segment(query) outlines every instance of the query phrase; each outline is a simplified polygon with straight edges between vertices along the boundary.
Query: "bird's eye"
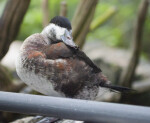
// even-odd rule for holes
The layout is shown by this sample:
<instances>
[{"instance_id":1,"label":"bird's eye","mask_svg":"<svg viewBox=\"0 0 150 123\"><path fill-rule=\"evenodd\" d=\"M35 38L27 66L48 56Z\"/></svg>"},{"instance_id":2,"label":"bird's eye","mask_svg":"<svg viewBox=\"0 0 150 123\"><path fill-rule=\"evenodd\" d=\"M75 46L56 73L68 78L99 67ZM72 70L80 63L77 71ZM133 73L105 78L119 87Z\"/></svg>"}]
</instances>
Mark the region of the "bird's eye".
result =
<instances>
[{"instance_id":1,"label":"bird's eye","mask_svg":"<svg viewBox=\"0 0 150 123\"><path fill-rule=\"evenodd\" d=\"M71 38L67 36L67 40L68 38L70 41Z\"/></svg>"}]
</instances>

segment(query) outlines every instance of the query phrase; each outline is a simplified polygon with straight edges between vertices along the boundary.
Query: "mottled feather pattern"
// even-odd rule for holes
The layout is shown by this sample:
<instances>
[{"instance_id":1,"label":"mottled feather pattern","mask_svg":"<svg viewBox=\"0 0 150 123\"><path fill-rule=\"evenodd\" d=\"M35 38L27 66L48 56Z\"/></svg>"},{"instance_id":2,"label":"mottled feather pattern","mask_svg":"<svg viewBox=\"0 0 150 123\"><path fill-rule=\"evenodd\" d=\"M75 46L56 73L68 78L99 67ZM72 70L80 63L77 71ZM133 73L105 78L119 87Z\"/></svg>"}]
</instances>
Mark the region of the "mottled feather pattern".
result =
<instances>
[{"instance_id":1,"label":"mottled feather pattern","mask_svg":"<svg viewBox=\"0 0 150 123\"><path fill-rule=\"evenodd\" d=\"M131 90L129 88L111 85L107 78L103 75L101 69L95 65L91 59L82 51L79 48L74 42L72 36L71 24L67 18L59 16L55 16L51 21L50 24L43 29L41 33L34 34L28 37L24 42L21 48L18 56L16 60L16 70L20 78L27 84L35 90L42 93L46 95L56 96L60 96L74 98L93 100L96 98L97 94L104 90L103 88L109 88L110 90L114 90L124 92Z\"/></svg>"},{"instance_id":2,"label":"mottled feather pattern","mask_svg":"<svg viewBox=\"0 0 150 123\"><path fill-rule=\"evenodd\" d=\"M44 37L40 34L34 34L25 40L25 45L21 48L21 52L20 54L22 58L21 62L23 62L20 64L23 64L22 69L25 69L23 74L25 77L26 73L31 74L35 76L38 76L38 79L41 80L40 77L43 80L39 82L44 84L40 84L41 89L37 89L36 84L39 86L38 83L37 83L32 82L32 84L30 83L31 86L36 86L33 88L47 95L51 95L51 91L49 92L45 89L43 89L45 86L51 83L53 88L54 92L59 92L63 94L68 97L73 97L80 98L80 95L84 95L83 94L88 87L89 92L88 90L87 96L85 96L86 100L87 98L96 97L93 95L96 95L96 91L98 91L99 87L94 81L95 81L95 77L96 76L92 75L97 73L92 73L93 68L92 68L83 61L74 57L69 57L73 54L72 53L68 47L62 43L58 44L53 44L56 45L54 48L59 48L55 51L56 50L51 50L52 45L46 45L51 43L50 42L46 42L44 41ZM58 56L63 57L63 56L68 54L68 59L66 55L65 57L67 58L58 58L56 54L58 51ZM28 85L29 77L29 76L23 78L26 82ZM53 51L56 57L54 57L53 53L48 53ZM61 51L62 49L61 48L65 49L66 47L66 50ZM47 50L48 54L44 51ZM34 79L38 81L35 77ZM22 74L19 76L22 77ZM36 36L36 41L35 39ZM50 54L52 55L47 55ZM91 92L93 91L94 93Z\"/></svg>"}]
</instances>

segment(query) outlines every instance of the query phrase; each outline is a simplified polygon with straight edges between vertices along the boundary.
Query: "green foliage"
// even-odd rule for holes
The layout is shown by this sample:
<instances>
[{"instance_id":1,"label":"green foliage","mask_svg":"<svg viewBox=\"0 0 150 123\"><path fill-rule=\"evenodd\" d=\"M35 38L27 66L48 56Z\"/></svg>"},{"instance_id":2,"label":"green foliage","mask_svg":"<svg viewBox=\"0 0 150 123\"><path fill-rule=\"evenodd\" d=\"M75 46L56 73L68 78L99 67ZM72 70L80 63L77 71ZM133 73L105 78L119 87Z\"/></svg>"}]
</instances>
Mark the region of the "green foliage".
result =
<instances>
[{"instance_id":1,"label":"green foliage","mask_svg":"<svg viewBox=\"0 0 150 123\"><path fill-rule=\"evenodd\" d=\"M41 2L43 1L39 0L38 1L36 0L31 0L31 2L28 10L26 14L22 25L21 24L21 28L19 34L17 38L19 40L23 40L29 36L30 35L35 33L39 33L41 32L43 27L42 26L42 13ZM60 4L62 0L50 0L49 2L50 18L54 18L53 17L60 14L59 13ZM71 0L73 1L66 0L66 1L68 5L68 17L71 21L71 17L72 18L76 7L78 2L77 0Z\"/></svg>"},{"instance_id":2,"label":"green foliage","mask_svg":"<svg viewBox=\"0 0 150 123\"><path fill-rule=\"evenodd\" d=\"M90 26L90 31L93 31L99 27L104 23L108 21L106 20L108 20L117 12L117 8L116 7L113 7L109 8L106 12L99 16L95 19L94 18Z\"/></svg>"},{"instance_id":3,"label":"green foliage","mask_svg":"<svg viewBox=\"0 0 150 123\"><path fill-rule=\"evenodd\" d=\"M94 20L100 17L103 20L104 20L105 16L106 16L105 13L113 6L117 8L117 13L110 18L105 21L103 21L104 23L93 31L88 34L88 40L98 40L102 41L111 46L127 48L131 44L132 38L133 26L134 26L138 8L140 1L141 0L99 0L94 17ZM33 33L37 33L41 32L42 28L42 11L41 4L42 0L31 0L31 2L28 10L26 14L18 36L17 39L19 40L23 40ZM149 13L145 24L143 38L143 51L146 52L150 52L150 47L149 49L150 44L149 40L150 28L150 10L149 8ZM60 4L62 0L49 0L50 18L55 17L53 16L59 15L60 8ZM75 10L79 1L80 0L66 0L68 8L68 16L69 20L71 20L75 12ZM0 3L0 13L1 15L4 8L7 1L5 0L1 0ZM149 56L150 57L149 53L147 56Z\"/></svg>"},{"instance_id":4,"label":"green foliage","mask_svg":"<svg viewBox=\"0 0 150 123\"><path fill-rule=\"evenodd\" d=\"M5 0L0 0L0 16L1 16L5 6L7 1Z\"/></svg>"},{"instance_id":5,"label":"green foliage","mask_svg":"<svg viewBox=\"0 0 150 123\"><path fill-rule=\"evenodd\" d=\"M31 2L28 10L24 18L23 24L21 26L19 34L17 38L19 40L23 40L29 36L30 35L34 33L37 33L41 31L42 27L42 10L40 5L41 3L41 1L33 0L31 0Z\"/></svg>"},{"instance_id":6,"label":"green foliage","mask_svg":"<svg viewBox=\"0 0 150 123\"><path fill-rule=\"evenodd\" d=\"M96 30L95 31L90 33L88 37L91 41L92 38L90 37L93 37L97 39L99 39L106 42L108 45L115 46L127 47L132 39L132 35L133 27L137 12L138 6L140 1L132 0L134 1L124 0L105 0L101 0L98 5L96 9L96 13L95 14L94 19L98 16L103 14L104 13L110 8L113 6L114 6L118 9L117 13L100 27Z\"/></svg>"}]
</instances>

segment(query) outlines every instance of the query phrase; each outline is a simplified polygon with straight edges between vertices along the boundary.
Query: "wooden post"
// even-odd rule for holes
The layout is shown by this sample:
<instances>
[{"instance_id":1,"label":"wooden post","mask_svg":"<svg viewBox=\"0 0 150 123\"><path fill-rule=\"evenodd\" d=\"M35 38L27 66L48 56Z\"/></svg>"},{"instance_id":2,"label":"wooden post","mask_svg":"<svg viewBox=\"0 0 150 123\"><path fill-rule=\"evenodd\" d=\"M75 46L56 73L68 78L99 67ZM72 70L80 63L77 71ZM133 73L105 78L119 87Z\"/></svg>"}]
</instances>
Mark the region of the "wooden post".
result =
<instances>
[{"instance_id":1,"label":"wooden post","mask_svg":"<svg viewBox=\"0 0 150 123\"><path fill-rule=\"evenodd\" d=\"M42 0L42 5L43 19L43 27L47 26L49 22L49 16L50 18L49 9L49 0Z\"/></svg>"},{"instance_id":2,"label":"wooden post","mask_svg":"<svg viewBox=\"0 0 150 123\"><path fill-rule=\"evenodd\" d=\"M10 44L16 37L19 31L20 26L23 20L25 14L29 5L30 1L31 0L8 0L8 1L5 8L1 18L0 19L0 61L7 52Z\"/></svg>"},{"instance_id":3,"label":"wooden post","mask_svg":"<svg viewBox=\"0 0 150 123\"><path fill-rule=\"evenodd\" d=\"M23 18L26 12L30 2L30 0L8 0L8 1L5 8L1 18L0 19L0 61L7 52L10 44L16 37L19 31L20 26L23 20ZM7 70L0 64L0 89L3 90L8 90L9 87L12 86L12 81L9 75Z\"/></svg>"},{"instance_id":4,"label":"wooden post","mask_svg":"<svg viewBox=\"0 0 150 123\"><path fill-rule=\"evenodd\" d=\"M66 1L62 1L60 7L60 16L62 16L66 17L67 15L67 5Z\"/></svg>"},{"instance_id":5,"label":"wooden post","mask_svg":"<svg viewBox=\"0 0 150 123\"><path fill-rule=\"evenodd\" d=\"M89 27L91 22L93 18L93 16L95 12L95 10L98 0L80 0L80 2L78 6L72 21L73 33L73 37L75 42L81 47L82 47L86 36L89 30Z\"/></svg>"},{"instance_id":6,"label":"wooden post","mask_svg":"<svg viewBox=\"0 0 150 123\"><path fill-rule=\"evenodd\" d=\"M79 46L81 48L82 48L85 42L86 36L89 31L89 25L90 25L93 18L93 16L95 12L95 7L97 6L93 7L89 14L89 16L88 16L86 21L83 27L82 26L82 30L78 36L75 41ZM95 3L95 5L96 5L96 4Z\"/></svg>"},{"instance_id":7,"label":"wooden post","mask_svg":"<svg viewBox=\"0 0 150 123\"><path fill-rule=\"evenodd\" d=\"M126 69L124 70L120 80L120 83L121 85L130 87L131 86L135 71L139 61L141 49L142 36L143 32L144 25L148 11L149 0L142 0L140 5L139 7L138 16L136 21L135 28L133 36L133 44L131 48L132 52L131 53L131 59L130 57L129 63Z\"/></svg>"}]
</instances>

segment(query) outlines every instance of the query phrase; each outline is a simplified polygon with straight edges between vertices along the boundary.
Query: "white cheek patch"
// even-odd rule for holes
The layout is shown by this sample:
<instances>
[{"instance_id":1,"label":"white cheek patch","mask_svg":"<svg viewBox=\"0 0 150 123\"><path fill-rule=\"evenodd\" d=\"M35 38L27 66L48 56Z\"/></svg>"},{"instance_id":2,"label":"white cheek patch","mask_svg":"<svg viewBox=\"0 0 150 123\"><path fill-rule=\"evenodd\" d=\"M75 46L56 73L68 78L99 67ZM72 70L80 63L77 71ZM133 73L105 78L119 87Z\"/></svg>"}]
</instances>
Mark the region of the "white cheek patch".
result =
<instances>
[{"instance_id":1,"label":"white cheek patch","mask_svg":"<svg viewBox=\"0 0 150 123\"><path fill-rule=\"evenodd\" d=\"M53 24L53 29L55 30L56 34L56 38L60 40L62 35L66 34L65 33L65 31L66 29Z\"/></svg>"},{"instance_id":2,"label":"white cheek patch","mask_svg":"<svg viewBox=\"0 0 150 123\"><path fill-rule=\"evenodd\" d=\"M49 38L53 38L55 34L57 40L61 40L61 36L65 34L65 31L66 29L58 26L54 24L49 24L48 26L43 29L42 34L46 34Z\"/></svg>"},{"instance_id":3,"label":"white cheek patch","mask_svg":"<svg viewBox=\"0 0 150 123\"><path fill-rule=\"evenodd\" d=\"M51 23L52 24L50 24L46 27L43 29L42 34L46 35L48 38L56 40L61 40L67 45L71 47L77 48L77 46L74 42L72 36L72 30L68 30L64 28Z\"/></svg>"}]
</instances>

